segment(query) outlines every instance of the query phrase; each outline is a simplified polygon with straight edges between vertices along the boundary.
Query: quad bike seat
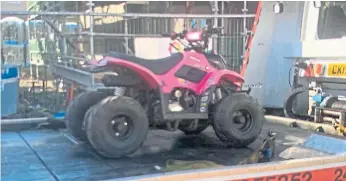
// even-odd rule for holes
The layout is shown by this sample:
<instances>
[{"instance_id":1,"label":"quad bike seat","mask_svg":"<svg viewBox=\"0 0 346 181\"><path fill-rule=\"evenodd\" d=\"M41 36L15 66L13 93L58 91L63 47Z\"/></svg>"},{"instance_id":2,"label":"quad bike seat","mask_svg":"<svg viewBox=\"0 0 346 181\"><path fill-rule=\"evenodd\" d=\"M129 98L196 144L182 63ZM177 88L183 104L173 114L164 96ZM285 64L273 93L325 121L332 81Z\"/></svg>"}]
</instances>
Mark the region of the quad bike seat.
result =
<instances>
[{"instance_id":1,"label":"quad bike seat","mask_svg":"<svg viewBox=\"0 0 346 181\"><path fill-rule=\"evenodd\" d=\"M143 66L147 68L153 72L154 74L161 75L166 73L183 59L183 55L180 53L176 53L171 55L171 56L159 59L145 59L130 55L129 55L122 53L116 52L112 52L107 55L107 56L132 62Z\"/></svg>"}]
</instances>

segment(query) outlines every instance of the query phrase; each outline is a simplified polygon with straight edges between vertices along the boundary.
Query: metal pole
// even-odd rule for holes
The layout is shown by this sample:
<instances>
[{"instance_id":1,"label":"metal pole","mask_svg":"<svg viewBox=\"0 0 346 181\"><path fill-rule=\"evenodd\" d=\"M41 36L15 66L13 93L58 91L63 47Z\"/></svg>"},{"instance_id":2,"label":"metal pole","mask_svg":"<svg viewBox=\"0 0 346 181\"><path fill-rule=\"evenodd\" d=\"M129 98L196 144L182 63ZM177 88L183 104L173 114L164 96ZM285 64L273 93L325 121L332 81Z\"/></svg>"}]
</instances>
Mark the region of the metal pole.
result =
<instances>
[{"instance_id":1,"label":"metal pole","mask_svg":"<svg viewBox=\"0 0 346 181\"><path fill-rule=\"evenodd\" d=\"M221 14L223 15L226 13L224 12L225 6L225 2L223 1L221 1ZM223 35L224 33L225 19L226 18L222 18L221 25L223 29L221 31Z\"/></svg>"},{"instance_id":2,"label":"metal pole","mask_svg":"<svg viewBox=\"0 0 346 181\"><path fill-rule=\"evenodd\" d=\"M245 51L246 46L245 42L246 43L247 36L246 38L247 34L247 30L248 32L246 24L247 23L246 18L245 16L243 19L243 28L244 32L243 41L243 54L244 54L246 50ZM242 11L243 11L244 15L246 15L248 10L247 7L247 3L248 2L244 1L244 7Z\"/></svg>"},{"instance_id":3,"label":"metal pole","mask_svg":"<svg viewBox=\"0 0 346 181\"><path fill-rule=\"evenodd\" d=\"M317 123L301 120L289 118L287 118L275 116L266 115L265 118L266 121L270 123L281 124L283 124L289 126L293 124L297 125L299 128L304 129L315 131L317 127L322 127L325 132L326 133L336 135L334 134L338 134L334 127L331 125L327 124Z\"/></svg>"},{"instance_id":4,"label":"metal pole","mask_svg":"<svg viewBox=\"0 0 346 181\"><path fill-rule=\"evenodd\" d=\"M93 29L94 21L94 17L90 15L93 13L93 7L94 3L93 5L92 1L89 1L88 6L89 6L90 20L90 26L89 30L91 31L89 31L90 35L89 33L90 37L90 51L91 59L93 59L95 54L94 53L94 44Z\"/></svg>"},{"instance_id":5,"label":"metal pole","mask_svg":"<svg viewBox=\"0 0 346 181\"><path fill-rule=\"evenodd\" d=\"M2 119L1 121L1 125L19 124L26 123L40 123L48 121L50 119L47 117L43 117L39 118L31 118L15 119Z\"/></svg>"},{"instance_id":6,"label":"metal pole","mask_svg":"<svg viewBox=\"0 0 346 181\"><path fill-rule=\"evenodd\" d=\"M125 39L126 53L127 54L129 54L129 40L127 36L128 32L128 21L125 17L124 22L124 24L125 28L124 26ZM127 12L127 4L125 7L125 12Z\"/></svg>"},{"instance_id":7,"label":"metal pole","mask_svg":"<svg viewBox=\"0 0 346 181\"><path fill-rule=\"evenodd\" d=\"M219 55L220 53L223 57L225 55L227 51L226 52L225 43L226 39L224 38L221 39L220 37L221 45ZM224 30L225 26L224 28L225 24L225 18L222 18L221 21L221 25L222 29L221 30L221 34L224 35L225 33L225 28ZM221 1L221 14L223 15L225 14L224 10L225 6L225 2L223 1ZM228 64L228 61L227 62Z\"/></svg>"},{"instance_id":8,"label":"metal pole","mask_svg":"<svg viewBox=\"0 0 346 181\"><path fill-rule=\"evenodd\" d=\"M255 15L253 14L246 15L242 14L227 14L223 15L207 14L170 14L148 13L125 13L121 14L117 13L97 13L75 12L40 12L20 11L0 11L0 15L41 15L48 16L52 15L57 16L81 16L85 15L92 16L117 16L127 18L142 18L146 17L151 18L149 17L158 18L198 18L202 19L214 17L215 18L243 18L244 16L249 18L251 17L255 17Z\"/></svg>"},{"instance_id":9,"label":"metal pole","mask_svg":"<svg viewBox=\"0 0 346 181\"><path fill-rule=\"evenodd\" d=\"M76 47L78 51L78 53L84 52L83 49L84 49L82 41L83 37L82 36L78 36L77 41L77 47ZM80 23L78 23L77 32L78 33L82 32L82 27Z\"/></svg>"},{"instance_id":10,"label":"metal pole","mask_svg":"<svg viewBox=\"0 0 346 181\"><path fill-rule=\"evenodd\" d=\"M214 1L214 5L213 9L214 15L214 27L218 27L218 17L217 19L218 11L218 1ZM213 38L213 50L216 52L218 52L218 42L217 44L218 38L217 40L218 36L216 35L214 35Z\"/></svg>"},{"instance_id":11,"label":"metal pole","mask_svg":"<svg viewBox=\"0 0 346 181\"><path fill-rule=\"evenodd\" d=\"M63 47L62 52L63 57L66 56L67 56L67 50L66 37L62 37L62 49ZM65 60L64 62L67 67L67 61Z\"/></svg>"}]
</instances>

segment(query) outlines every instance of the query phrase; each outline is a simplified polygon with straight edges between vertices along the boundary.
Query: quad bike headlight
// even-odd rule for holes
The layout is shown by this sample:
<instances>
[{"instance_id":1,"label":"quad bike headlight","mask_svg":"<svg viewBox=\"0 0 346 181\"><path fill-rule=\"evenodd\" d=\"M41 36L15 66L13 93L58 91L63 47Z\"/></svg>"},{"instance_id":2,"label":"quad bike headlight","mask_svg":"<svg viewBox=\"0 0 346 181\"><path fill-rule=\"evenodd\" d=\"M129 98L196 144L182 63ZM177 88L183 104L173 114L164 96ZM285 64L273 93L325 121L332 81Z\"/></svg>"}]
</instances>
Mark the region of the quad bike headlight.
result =
<instances>
[{"instance_id":1,"label":"quad bike headlight","mask_svg":"<svg viewBox=\"0 0 346 181\"><path fill-rule=\"evenodd\" d=\"M182 96L182 92L180 90L176 90L174 93L175 97L180 98Z\"/></svg>"}]
</instances>

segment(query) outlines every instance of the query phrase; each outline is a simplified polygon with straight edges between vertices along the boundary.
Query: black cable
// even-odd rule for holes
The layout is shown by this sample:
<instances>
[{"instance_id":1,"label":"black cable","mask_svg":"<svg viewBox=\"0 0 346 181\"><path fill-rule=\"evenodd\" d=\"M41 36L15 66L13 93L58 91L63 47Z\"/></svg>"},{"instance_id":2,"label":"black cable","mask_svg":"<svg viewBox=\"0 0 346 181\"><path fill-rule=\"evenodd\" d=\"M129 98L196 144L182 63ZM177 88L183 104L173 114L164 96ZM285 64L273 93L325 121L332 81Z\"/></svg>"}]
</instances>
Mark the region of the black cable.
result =
<instances>
[{"instance_id":1,"label":"black cable","mask_svg":"<svg viewBox=\"0 0 346 181\"><path fill-rule=\"evenodd\" d=\"M289 79L288 82L291 89L293 89L293 87L291 83L291 73L292 69L294 66L294 65L290 67L289 71L288 75L289 73L288 77L289 75Z\"/></svg>"}]
</instances>

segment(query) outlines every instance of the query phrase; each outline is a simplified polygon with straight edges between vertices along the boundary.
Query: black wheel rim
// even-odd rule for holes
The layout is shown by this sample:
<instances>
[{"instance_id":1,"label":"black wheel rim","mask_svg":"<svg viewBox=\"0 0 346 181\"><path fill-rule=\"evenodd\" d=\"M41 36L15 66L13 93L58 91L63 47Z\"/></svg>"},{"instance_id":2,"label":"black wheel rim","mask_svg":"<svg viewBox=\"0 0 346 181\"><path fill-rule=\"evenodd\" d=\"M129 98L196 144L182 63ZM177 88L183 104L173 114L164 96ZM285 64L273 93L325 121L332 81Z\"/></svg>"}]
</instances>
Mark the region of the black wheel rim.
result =
<instances>
[{"instance_id":1,"label":"black wheel rim","mask_svg":"<svg viewBox=\"0 0 346 181\"><path fill-rule=\"evenodd\" d=\"M251 113L248 110L244 109L240 109L238 110L232 114L232 119L233 129L241 133L245 133L251 129L253 124L253 117Z\"/></svg>"},{"instance_id":2,"label":"black wheel rim","mask_svg":"<svg viewBox=\"0 0 346 181\"><path fill-rule=\"evenodd\" d=\"M132 120L129 116L123 115L117 115L119 116L115 116L110 122L111 133L115 139L119 140L123 140L126 139L132 134L133 130L133 124Z\"/></svg>"}]
</instances>

